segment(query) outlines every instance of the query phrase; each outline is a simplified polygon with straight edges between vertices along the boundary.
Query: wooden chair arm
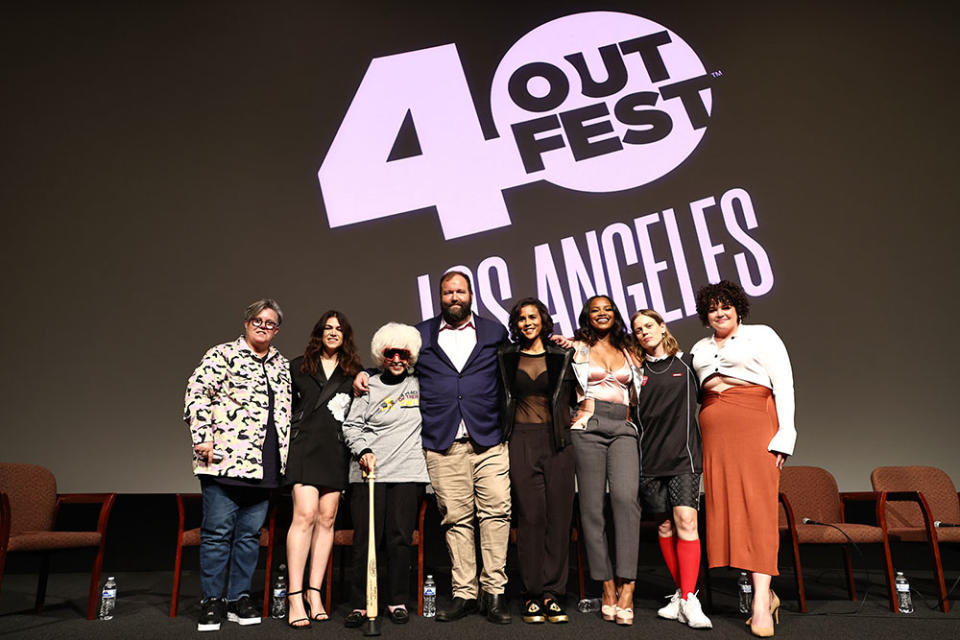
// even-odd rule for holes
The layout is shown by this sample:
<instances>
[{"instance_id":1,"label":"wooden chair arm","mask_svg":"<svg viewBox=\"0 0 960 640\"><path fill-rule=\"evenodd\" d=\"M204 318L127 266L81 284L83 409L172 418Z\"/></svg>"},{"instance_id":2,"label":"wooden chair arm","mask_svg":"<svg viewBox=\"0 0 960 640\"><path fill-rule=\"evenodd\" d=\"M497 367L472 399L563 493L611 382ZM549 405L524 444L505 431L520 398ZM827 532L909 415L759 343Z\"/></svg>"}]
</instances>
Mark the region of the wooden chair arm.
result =
<instances>
[{"instance_id":1,"label":"wooden chair arm","mask_svg":"<svg viewBox=\"0 0 960 640\"><path fill-rule=\"evenodd\" d=\"M928 504L921 491L885 491L880 493L880 498L877 503L877 517L883 531L884 536L887 536L886 505L888 501L907 501L917 503L920 508L927 534L930 540L937 540L935 529L933 523L933 518Z\"/></svg>"},{"instance_id":2,"label":"wooden chair arm","mask_svg":"<svg viewBox=\"0 0 960 640\"><path fill-rule=\"evenodd\" d=\"M879 497L879 492L868 491L870 492L840 492L839 495L842 502L851 501L876 501Z\"/></svg>"},{"instance_id":3,"label":"wooden chair arm","mask_svg":"<svg viewBox=\"0 0 960 640\"><path fill-rule=\"evenodd\" d=\"M793 509L787 496L783 492L779 492L779 501L783 504L787 519L787 527L790 531L792 536L796 536L797 524Z\"/></svg>"},{"instance_id":4,"label":"wooden chair arm","mask_svg":"<svg viewBox=\"0 0 960 640\"><path fill-rule=\"evenodd\" d=\"M11 510L8 495L4 492L0 491L0 557L3 557L8 545L11 526ZM2 579L2 567L0 567L0 579Z\"/></svg>"},{"instance_id":5,"label":"wooden chair arm","mask_svg":"<svg viewBox=\"0 0 960 640\"><path fill-rule=\"evenodd\" d=\"M100 503L101 507L98 519L97 532L102 535L105 535L108 521L116 498L117 493L71 493L69 494L58 494L56 506L57 512L62 504L95 504Z\"/></svg>"}]
</instances>

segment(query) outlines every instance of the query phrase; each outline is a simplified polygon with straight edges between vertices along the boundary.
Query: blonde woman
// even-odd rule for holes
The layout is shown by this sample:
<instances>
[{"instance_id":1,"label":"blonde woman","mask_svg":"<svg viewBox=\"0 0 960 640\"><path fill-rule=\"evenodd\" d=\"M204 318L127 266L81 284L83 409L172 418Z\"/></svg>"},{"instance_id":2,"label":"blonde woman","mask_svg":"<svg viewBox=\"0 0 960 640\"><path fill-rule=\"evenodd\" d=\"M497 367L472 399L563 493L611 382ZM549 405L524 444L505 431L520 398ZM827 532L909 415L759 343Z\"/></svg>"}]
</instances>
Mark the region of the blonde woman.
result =
<instances>
[{"instance_id":1,"label":"blonde woman","mask_svg":"<svg viewBox=\"0 0 960 640\"><path fill-rule=\"evenodd\" d=\"M704 614L695 594L701 556L701 548L698 533L698 513L702 467L702 444L697 418L698 384L691 366L691 357L683 353L660 314L647 308L636 312L630 319L638 356L642 362L642 391L638 397L636 422L640 433L640 492L643 508L651 510L660 522L658 542L665 562L677 587L668 604L657 612L661 618L676 620L698 630L712 628L712 623Z\"/></svg>"}]
</instances>

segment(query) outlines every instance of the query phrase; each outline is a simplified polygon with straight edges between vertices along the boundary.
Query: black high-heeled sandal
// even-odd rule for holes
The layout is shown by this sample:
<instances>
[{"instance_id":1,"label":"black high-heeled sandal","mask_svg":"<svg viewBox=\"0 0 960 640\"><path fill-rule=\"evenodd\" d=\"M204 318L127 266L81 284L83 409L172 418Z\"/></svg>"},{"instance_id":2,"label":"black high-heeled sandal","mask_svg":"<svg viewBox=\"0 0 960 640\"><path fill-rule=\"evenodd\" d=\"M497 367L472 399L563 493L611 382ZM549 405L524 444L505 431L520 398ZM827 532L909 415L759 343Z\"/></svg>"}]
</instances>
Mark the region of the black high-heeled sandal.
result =
<instances>
[{"instance_id":1,"label":"black high-heeled sandal","mask_svg":"<svg viewBox=\"0 0 960 640\"><path fill-rule=\"evenodd\" d=\"M287 594L289 608L289 598L293 596L300 596L307 617L299 618L295 620L289 620L289 609L288 612L288 617L287 626L293 629L310 629L312 626L310 615L310 609L309 604L302 596L303 590L292 592ZM298 624L301 622L306 622L306 625Z\"/></svg>"},{"instance_id":2,"label":"black high-heeled sandal","mask_svg":"<svg viewBox=\"0 0 960 640\"><path fill-rule=\"evenodd\" d=\"M324 622L329 620L329 614L324 609L315 614L310 613L310 620L317 622ZM321 589L307 585L306 590L310 590L315 591L322 594ZM307 606L309 607L309 601L306 601ZM321 607L322 605L322 597L321 599Z\"/></svg>"}]
</instances>

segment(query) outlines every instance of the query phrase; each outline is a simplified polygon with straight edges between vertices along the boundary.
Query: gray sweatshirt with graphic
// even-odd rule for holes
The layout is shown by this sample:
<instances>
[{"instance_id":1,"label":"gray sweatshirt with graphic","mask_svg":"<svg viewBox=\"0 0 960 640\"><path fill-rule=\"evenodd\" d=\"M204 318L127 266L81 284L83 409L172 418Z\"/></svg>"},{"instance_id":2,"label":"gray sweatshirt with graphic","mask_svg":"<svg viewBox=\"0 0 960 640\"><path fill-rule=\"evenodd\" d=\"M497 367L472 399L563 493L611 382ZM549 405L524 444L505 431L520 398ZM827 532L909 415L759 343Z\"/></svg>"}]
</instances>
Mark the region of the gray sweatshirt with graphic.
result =
<instances>
[{"instance_id":1,"label":"gray sweatshirt with graphic","mask_svg":"<svg viewBox=\"0 0 960 640\"><path fill-rule=\"evenodd\" d=\"M408 375L399 383L391 385L384 382L379 372L369 379L369 392L365 395L354 399L347 417L342 426L345 441L355 459L365 449L371 449L377 457L375 470L376 482L384 483L413 482L429 482L421 440L421 417L419 409L419 382L415 376ZM360 468L355 460L350 462L349 479L351 483L364 482Z\"/></svg>"}]
</instances>

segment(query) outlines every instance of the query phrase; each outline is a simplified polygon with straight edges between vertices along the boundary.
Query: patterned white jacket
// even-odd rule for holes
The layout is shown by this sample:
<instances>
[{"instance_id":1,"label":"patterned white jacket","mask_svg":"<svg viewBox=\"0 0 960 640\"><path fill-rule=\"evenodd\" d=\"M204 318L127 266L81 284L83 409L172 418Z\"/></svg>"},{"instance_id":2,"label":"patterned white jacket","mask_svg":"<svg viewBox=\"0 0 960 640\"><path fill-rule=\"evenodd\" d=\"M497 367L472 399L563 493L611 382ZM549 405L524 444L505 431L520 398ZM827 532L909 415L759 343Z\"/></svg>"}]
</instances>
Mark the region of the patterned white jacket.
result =
<instances>
[{"instance_id":1,"label":"patterned white jacket","mask_svg":"<svg viewBox=\"0 0 960 640\"><path fill-rule=\"evenodd\" d=\"M278 440L282 474L285 470L288 450L291 409L291 382L288 360L276 349L271 346L265 365L267 375L264 379L264 367L242 336L237 340L215 346L208 351L188 381L185 397L184 419L190 428L193 445L212 440L216 450L224 453L221 461L208 464L193 458L193 473L239 478L262 479L262 449L267 427L269 406L268 383L274 392L274 417Z\"/></svg>"}]
</instances>

